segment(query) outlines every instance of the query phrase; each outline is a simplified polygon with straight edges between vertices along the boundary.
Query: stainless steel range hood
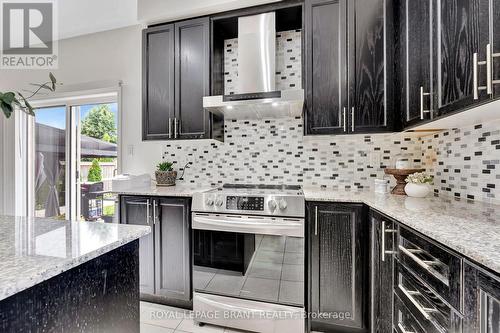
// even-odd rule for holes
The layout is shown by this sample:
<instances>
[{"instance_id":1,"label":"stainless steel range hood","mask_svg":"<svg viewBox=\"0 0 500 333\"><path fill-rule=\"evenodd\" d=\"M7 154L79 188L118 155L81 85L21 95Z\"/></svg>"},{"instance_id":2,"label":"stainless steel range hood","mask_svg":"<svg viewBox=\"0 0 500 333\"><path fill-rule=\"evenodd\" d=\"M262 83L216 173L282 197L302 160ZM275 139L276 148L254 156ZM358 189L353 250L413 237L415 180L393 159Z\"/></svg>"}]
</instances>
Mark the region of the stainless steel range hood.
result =
<instances>
[{"instance_id":1,"label":"stainless steel range hood","mask_svg":"<svg viewBox=\"0 0 500 333\"><path fill-rule=\"evenodd\" d=\"M203 107L209 111L223 116L227 119L252 119L273 118L294 117L301 116L304 99L304 91L300 89L276 91L275 77L276 49L276 21L275 12L271 12L252 16L241 17L238 21L238 72L237 93L232 95L203 97Z\"/></svg>"}]
</instances>

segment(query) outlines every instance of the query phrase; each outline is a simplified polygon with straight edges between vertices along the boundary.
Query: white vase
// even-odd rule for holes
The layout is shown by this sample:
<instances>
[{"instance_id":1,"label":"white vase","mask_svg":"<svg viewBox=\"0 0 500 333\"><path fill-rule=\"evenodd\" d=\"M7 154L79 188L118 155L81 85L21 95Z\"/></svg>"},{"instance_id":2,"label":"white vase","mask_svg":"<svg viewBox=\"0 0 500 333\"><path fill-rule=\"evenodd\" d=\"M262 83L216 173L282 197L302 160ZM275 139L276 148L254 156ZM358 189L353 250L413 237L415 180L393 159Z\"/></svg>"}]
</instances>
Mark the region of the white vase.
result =
<instances>
[{"instance_id":1,"label":"white vase","mask_svg":"<svg viewBox=\"0 0 500 333\"><path fill-rule=\"evenodd\" d=\"M431 187L427 184L423 184L407 183L405 187L405 191L408 196L412 197L421 198L426 197L431 191Z\"/></svg>"}]
</instances>

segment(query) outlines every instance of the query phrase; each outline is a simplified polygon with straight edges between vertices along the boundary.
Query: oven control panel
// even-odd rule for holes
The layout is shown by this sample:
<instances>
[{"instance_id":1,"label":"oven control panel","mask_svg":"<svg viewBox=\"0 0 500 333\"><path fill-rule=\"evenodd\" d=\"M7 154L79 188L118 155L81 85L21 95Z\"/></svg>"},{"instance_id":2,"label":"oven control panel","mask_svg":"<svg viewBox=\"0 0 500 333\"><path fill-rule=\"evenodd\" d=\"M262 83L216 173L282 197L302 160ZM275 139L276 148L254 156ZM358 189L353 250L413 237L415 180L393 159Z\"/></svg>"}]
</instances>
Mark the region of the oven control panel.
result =
<instances>
[{"instance_id":1,"label":"oven control panel","mask_svg":"<svg viewBox=\"0 0 500 333\"><path fill-rule=\"evenodd\" d=\"M226 196L226 210L240 210L251 211L264 211L264 197L237 196Z\"/></svg>"}]
</instances>

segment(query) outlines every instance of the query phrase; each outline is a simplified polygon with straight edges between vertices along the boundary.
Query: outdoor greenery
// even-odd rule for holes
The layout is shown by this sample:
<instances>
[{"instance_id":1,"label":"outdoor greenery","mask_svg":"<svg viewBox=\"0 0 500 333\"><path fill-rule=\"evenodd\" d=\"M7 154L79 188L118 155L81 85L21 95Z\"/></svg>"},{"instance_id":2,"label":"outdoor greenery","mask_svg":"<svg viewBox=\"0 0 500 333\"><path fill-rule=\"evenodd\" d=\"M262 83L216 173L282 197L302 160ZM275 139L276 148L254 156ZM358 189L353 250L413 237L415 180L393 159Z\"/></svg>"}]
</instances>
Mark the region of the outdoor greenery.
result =
<instances>
[{"instance_id":1,"label":"outdoor greenery","mask_svg":"<svg viewBox=\"0 0 500 333\"><path fill-rule=\"evenodd\" d=\"M115 122L115 117L113 113L110 109L109 105L103 104L93 107L82 122L82 127L81 134L108 142L113 143L117 143L117 130Z\"/></svg>"},{"instance_id":2,"label":"outdoor greenery","mask_svg":"<svg viewBox=\"0 0 500 333\"><path fill-rule=\"evenodd\" d=\"M102 179L102 172L101 168L97 159L95 159L92 161L92 165L89 170L88 177L88 181L91 182L100 182Z\"/></svg>"},{"instance_id":3,"label":"outdoor greenery","mask_svg":"<svg viewBox=\"0 0 500 333\"><path fill-rule=\"evenodd\" d=\"M167 172L168 171L172 171L173 163L169 162L162 162L157 165L158 172L159 171L163 171Z\"/></svg>"},{"instance_id":4,"label":"outdoor greenery","mask_svg":"<svg viewBox=\"0 0 500 333\"><path fill-rule=\"evenodd\" d=\"M57 81L53 74L49 73L49 81L42 84L30 84L37 88L33 91L27 91L31 96L26 97L19 92L0 92L0 108L3 112L6 118L9 118L14 111L16 107L22 111L30 115L34 116L35 114L31 105L28 100L36 95L42 90L46 90L52 92L56 91Z\"/></svg>"}]
</instances>

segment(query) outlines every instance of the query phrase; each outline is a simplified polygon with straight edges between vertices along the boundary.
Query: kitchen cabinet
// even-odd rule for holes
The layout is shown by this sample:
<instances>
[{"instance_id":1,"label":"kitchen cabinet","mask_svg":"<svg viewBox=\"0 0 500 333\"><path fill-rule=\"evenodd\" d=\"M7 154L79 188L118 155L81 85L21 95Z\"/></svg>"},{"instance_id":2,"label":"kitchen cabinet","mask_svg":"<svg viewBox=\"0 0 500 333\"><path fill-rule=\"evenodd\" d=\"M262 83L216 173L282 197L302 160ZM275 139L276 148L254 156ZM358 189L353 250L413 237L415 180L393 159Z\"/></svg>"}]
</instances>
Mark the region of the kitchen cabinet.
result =
<instances>
[{"instance_id":1,"label":"kitchen cabinet","mask_svg":"<svg viewBox=\"0 0 500 333\"><path fill-rule=\"evenodd\" d=\"M155 290L157 295L165 296L170 299L176 299L187 302L191 299L190 258L190 228L189 224L190 208L185 199L171 198L161 198L159 199L154 199L154 204L157 204L158 216L155 226Z\"/></svg>"},{"instance_id":2,"label":"kitchen cabinet","mask_svg":"<svg viewBox=\"0 0 500 333\"><path fill-rule=\"evenodd\" d=\"M397 223L372 210L369 217L370 233L371 255L370 271L371 293L371 333L379 332L380 333L391 332L392 328L393 312L393 293L394 251L395 241L397 234Z\"/></svg>"},{"instance_id":3,"label":"kitchen cabinet","mask_svg":"<svg viewBox=\"0 0 500 333\"><path fill-rule=\"evenodd\" d=\"M181 198L143 197L137 196L121 196L120 201L120 222L126 224L148 225L153 229L150 234L140 239L139 250L139 258L140 262L139 273L141 297L146 300L151 300L176 306L189 307L191 303L190 215L191 199Z\"/></svg>"},{"instance_id":4,"label":"kitchen cabinet","mask_svg":"<svg viewBox=\"0 0 500 333\"><path fill-rule=\"evenodd\" d=\"M174 89L174 24L169 24L163 26L150 28L143 31L143 49L142 83L143 104L142 109L143 124L143 140L155 140L172 138L174 134L171 120L175 118Z\"/></svg>"},{"instance_id":5,"label":"kitchen cabinet","mask_svg":"<svg viewBox=\"0 0 500 333\"><path fill-rule=\"evenodd\" d=\"M306 18L305 22L306 26L305 33L306 68L305 111L306 134L331 134L348 133L348 119L347 110L348 104L347 83L347 0L312 0L306 1L305 12Z\"/></svg>"},{"instance_id":6,"label":"kitchen cabinet","mask_svg":"<svg viewBox=\"0 0 500 333\"><path fill-rule=\"evenodd\" d=\"M478 267L471 263L466 262L464 266L464 303L465 307L464 332L472 333L495 332L500 332L500 277L492 274Z\"/></svg>"},{"instance_id":7,"label":"kitchen cabinet","mask_svg":"<svg viewBox=\"0 0 500 333\"><path fill-rule=\"evenodd\" d=\"M205 17L148 28L143 31L143 140L196 139L210 138L221 139L220 134L221 121L203 110L203 97L210 95L210 24L209 17Z\"/></svg>"},{"instance_id":8,"label":"kitchen cabinet","mask_svg":"<svg viewBox=\"0 0 500 333\"><path fill-rule=\"evenodd\" d=\"M393 61L392 52L385 52L386 49L391 49L393 45L392 2L385 0L307 0L305 4L305 45L306 77L305 126L306 134L312 135L317 134L364 133L392 131L395 125L393 98Z\"/></svg>"},{"instance_id":9,"label":"kitchen cabinet","mask_svg":"<svg viewBox=\"0 0 500 333\"><path fill-rule=\"evenodd\" d=\"M153 232L139 239L139 284L141 293L154 294L154 234ZM120 205L120 215L121 223L124 224L141 225L152 226L151 215L151 207L152 199L148 197L130 197L126 196L121 198Z\"/></svg>"},{"instance_id":10,"label":"kitchen cabinet","mask_svg":"<svg viewBox=\"0 0 500 333\"><path fill-rule=\"evenodd\" d=\"M311 318L310 323L310 330L328 332L346 330L350 332L366 332L368 328L368 317L367 313L369 297L368 274L368 259L367 254L368 234L363 205L351 204L315 203L307 203L308 235L308 275L309 307L308 311L325 315L321 318Z\"/></svg>"},{"instance_id":11,"label":"kitchen cabinet","mask_svg":"<svg viewBox=\"0 0 500 333\"><path fill-rule=\"evenodd\" d=\"M437 73L437 94L438 116L442 116L455 111L473 106L490 99L486 86L487 77L486 54L487 46L490 42L490 15L489 0L441 0L437 2L438 9L436 13L440 34L436 34L438 51L437 58L438 62Z\"/></svg>"},{"instance_id":12,"label":"kitchen cabinet","mask_svg":"<svg viewBox=\"0 0 500 333\"><path fill-rule=\"evenodd\" d=\"M400 0L398 8L399 22L397 28L399 57L398 66L398 92L403 125L409 127L433 118L434 112L434 82L435 54L432 37L435 27L432 13L435 0Z\"/></svg>"}]
</instances>

